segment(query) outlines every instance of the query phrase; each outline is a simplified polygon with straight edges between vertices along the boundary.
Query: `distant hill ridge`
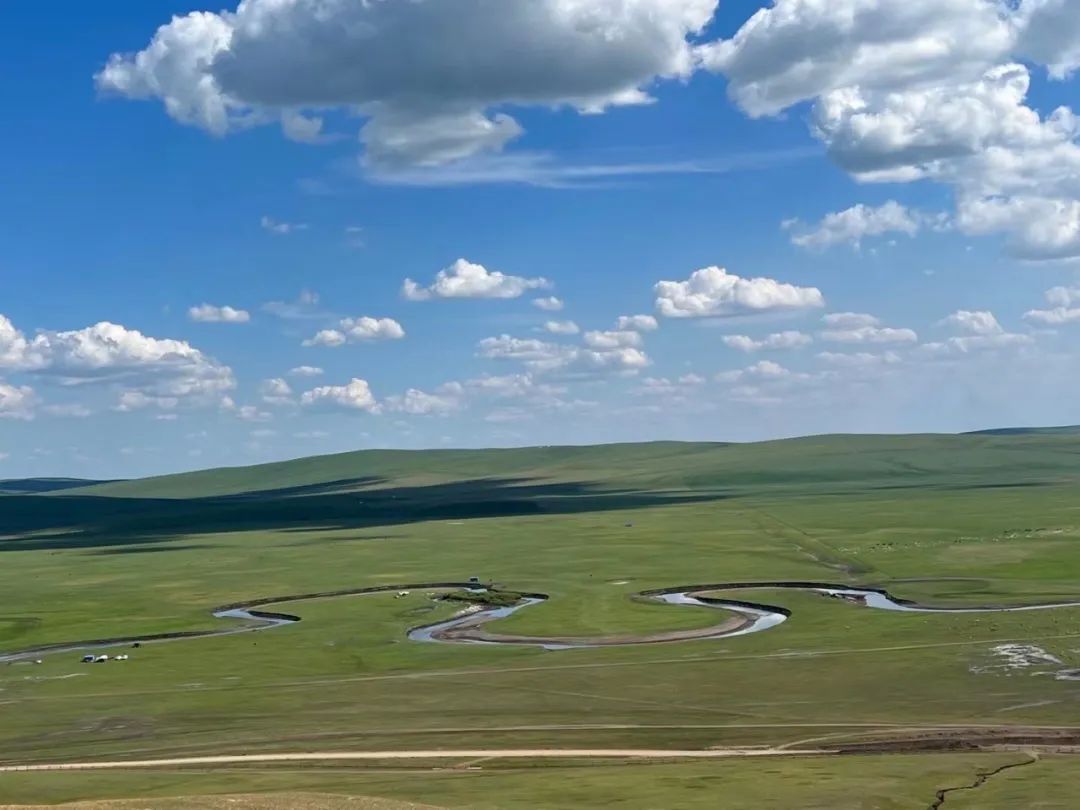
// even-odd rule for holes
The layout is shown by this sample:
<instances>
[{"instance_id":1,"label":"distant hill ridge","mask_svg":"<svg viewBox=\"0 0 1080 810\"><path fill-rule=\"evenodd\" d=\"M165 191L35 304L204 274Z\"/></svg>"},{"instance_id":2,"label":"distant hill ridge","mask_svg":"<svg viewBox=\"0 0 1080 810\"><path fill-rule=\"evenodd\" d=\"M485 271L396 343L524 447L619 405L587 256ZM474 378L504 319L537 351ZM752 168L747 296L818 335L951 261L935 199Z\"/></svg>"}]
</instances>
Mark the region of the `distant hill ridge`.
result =
<instances>
[{"instance_id":1,"label":"distant hill ridge","mask_svg":"<svg viewBox=\"0 0 1080 810\"><path fill-rule=\"evenodd\" d=\"M0 480L0 493L15 494L26 494L62 491L103 484L116 483L119 479L105 480L98 480L67 478L29 478L27 479L18 479Z\"/></svg>"},{"instance_id":2,"label":"distant hill ridge","mask_svg":"<svg viewBox=\"0 0 1080 810\"><path fill-rule=\"evenodd\" d=\"M1066 426L1034 427L1017 427L989 429L970 432L962 435L1006 436L1011 435L1080 435L1080 425L1070 425Z\"/></svg>"},{"instance_id":3,"label":"distant hill ridge","mask_svg":"<svg viewBox=\"0 0 1080 810\"><path fill-rule=\"evenodd\" d=\"M153 499L220 498L281 498L406 488L412 491L439 486L489 483L489 489L507 494L532 484L579 484L630 491L715 491L721 489L746 493L765 487L862 491L901 486L956 486L968 475L972 486L1007 486L1080 478L1080 427L988 430L964 434L861 435L827 435L742 444L669 441L588 446L556 446L471 450L364 450L243 467L214 469L128 481L72 483L35 490L48 497L111 497Z\"/></svg>"}]
</instances>

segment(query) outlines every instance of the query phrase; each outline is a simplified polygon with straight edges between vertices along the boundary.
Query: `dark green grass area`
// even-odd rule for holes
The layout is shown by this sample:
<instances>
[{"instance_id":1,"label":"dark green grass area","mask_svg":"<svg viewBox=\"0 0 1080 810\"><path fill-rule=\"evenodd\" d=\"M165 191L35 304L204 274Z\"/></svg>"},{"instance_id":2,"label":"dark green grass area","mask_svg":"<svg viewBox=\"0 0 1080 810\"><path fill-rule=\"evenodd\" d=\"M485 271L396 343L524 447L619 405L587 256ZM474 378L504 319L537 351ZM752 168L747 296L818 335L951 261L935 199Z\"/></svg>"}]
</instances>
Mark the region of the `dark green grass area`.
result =
<instances>
[{"instance_id":1,"label":"dark green grass area","mask_svg":"<svg viewBox=\"0 0 1080 810\"><path fill-rule=\"evenodd\" d=\"M481 581L507 593L548 593L550 599L488 626L495 633L598 636L705 627L718 622L718 610L670 606L633 599L640 590L707 583L804 581L884 587L896 596L942 606L1013 605L1080 599L1080 437L1025 435L1011 436L821 437L745 446L663 444L497 451L371 452L31 495L0 496L0 652L62 642L227 626L210 609L264 597L416 583ZM927 615L877 611L808 593L762 589L737 596L786 608L792 617L769 632L723 640L574 650L410 643L407 630L448 617L461 608L435 590L307 600L282 607L303 621L260 633L144 645L125 662L84 666L75 652L46 656L43 664L0 665L0 760L11 762L305 750L564 747L690 747L827 743L928 726L1080 726L1080 682L1057 679L1080 664L1080 608L1010 613ZM549 806L591 806L627 772L642 784L613 807L767 806L768 768L782 769L785 783L810 790L819 780L782 763L711 762L706 769L729 781L697 788L704 765L662 766L684 776L650 781L651 768L581 768L598 786L575 804L546 803L565 778L523 787L529 769L478 775L442 772L414 785L404 777L381 793L354 785L352 771L333 769L312 782L303 768L259 773L253 790L326 790L439 802L398 790L454 781L453 806L522 806L532 790ZM139 774L0 777L0 800L31 800L223 789L218 777ZM823 803L853 790L925 808L930 774L955 770L956 755L918 758L880 757L881 769L836 765ZM1010 668L998 649L1006 643L1034 647L1057 660ZM1026 780L1026 767L1000 781Z\"/></svg>"}]
</instances>

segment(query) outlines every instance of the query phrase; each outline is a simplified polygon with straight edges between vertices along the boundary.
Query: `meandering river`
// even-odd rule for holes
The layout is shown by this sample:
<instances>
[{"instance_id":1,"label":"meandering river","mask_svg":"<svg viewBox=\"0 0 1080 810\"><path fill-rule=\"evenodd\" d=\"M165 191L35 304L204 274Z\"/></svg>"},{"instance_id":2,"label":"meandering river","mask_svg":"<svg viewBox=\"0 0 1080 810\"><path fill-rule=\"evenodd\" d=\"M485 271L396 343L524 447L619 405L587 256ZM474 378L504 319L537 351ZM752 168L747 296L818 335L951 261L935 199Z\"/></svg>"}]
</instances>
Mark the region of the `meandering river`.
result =
<instances>
[{"instance_id":1,"label":"meandering river","mask_svg":"<svg viewBox=\"0 0 1080 810\"><path fill-rule=\"evenodd\" d=\"M724 612L721 622L704 628L629 635L591 636L530 636L489 632L485 625L548 601L546 594L523 594L515 605L495 607L472 606L441 622L410 628L407 638L418 643L493 644L563 649L665 643L735 637L773 629L788 619L791 612L782 607L721 597L717 593L742 590L803 591L873 609L913 613L983 613L1056 609L1080 606L1080 600L1012 606L1002 605L949 607L924 605L894 597L883 589L808 582L743 582L670 587L639 592L631 598L682 607L704 607ZM302 621L299 616L257 609L266 606L318 599L379 594L406 591L447 591L457 589L481 590L473 583L439 582L388 586L257 599L216 609L212 614L215 618L244 622L214 629L154 634L59 643L0 654L0 664L24 661L59 653L86 652L118 647L264 631Z\"/></svg>"}]
</instances>

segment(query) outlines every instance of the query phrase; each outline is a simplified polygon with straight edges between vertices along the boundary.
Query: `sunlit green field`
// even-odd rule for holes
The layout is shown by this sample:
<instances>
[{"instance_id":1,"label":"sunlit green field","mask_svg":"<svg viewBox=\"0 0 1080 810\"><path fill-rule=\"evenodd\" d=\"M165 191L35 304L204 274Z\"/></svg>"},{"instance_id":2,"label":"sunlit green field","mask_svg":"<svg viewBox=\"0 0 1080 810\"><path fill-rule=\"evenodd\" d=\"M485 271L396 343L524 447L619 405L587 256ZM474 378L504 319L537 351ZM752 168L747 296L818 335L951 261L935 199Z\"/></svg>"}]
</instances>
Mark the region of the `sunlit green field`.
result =
<instances>
[{"instance_id":1,"label":"sunlit green field","mask_svg":"<svg viewBox=\"0 0 1080 810\"><path fill-rule=\"evenodd\" d=\"M678 585L793 580L884 586L898 596L944 606L1025 604L1080 599L1080 440L1067 434L957 437L830 437L744 446L662 444L601 448L414 454L359 454L26 496L0 496L0 653L60 642L215 627L212 607L265 596L480 577L511 589L550 594L549 602L519 612L491 629L529 635L606 635L710 626L716 611L635 602L638 590ZM422 588L399 600L390 594L302 601L287 607L303 621L267 632L144 645L126 662L87 666L76 652L42 656L43 663L0 664L0 760L9 763L274 751L541 748L695 748L754 745L809 747L917 728L1080 727L1080 682L1058 677L1080 666L1080 608L1012 613L908 614L878 611L801 592L740 591L738 597L786 607L793 616L773 631L723 640L562 651L410 642L406 630L451 615L456 606L433 601ZM388 797L448 807L926 807L939 787L964 783L981 767L1023 755L985 752L645 765L480 763L481 771L388 772L348 767L199 772L0 774L0 801L26 803L127 796L296 791ZM948 807L1013 807L1029 782L1046 801L1066 798L1068 758L1045 759L988 781L979 791L999 804L954 796ZM1033 646L1054 659L1012 667L994 648L1007 643Z\"/></svg>"}]
</instances>

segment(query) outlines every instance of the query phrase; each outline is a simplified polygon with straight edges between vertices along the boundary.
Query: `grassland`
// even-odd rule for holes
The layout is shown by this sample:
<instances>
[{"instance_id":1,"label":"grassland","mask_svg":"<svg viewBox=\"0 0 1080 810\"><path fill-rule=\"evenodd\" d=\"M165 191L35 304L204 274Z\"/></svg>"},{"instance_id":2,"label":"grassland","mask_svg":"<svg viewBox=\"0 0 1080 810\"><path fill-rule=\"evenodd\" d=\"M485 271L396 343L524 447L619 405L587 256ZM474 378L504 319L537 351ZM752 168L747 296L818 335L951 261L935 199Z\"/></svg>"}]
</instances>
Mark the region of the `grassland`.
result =
<instances>
[{"instance_id":1,"label":"grassland","mask_svg":"<svg viewBox=\"0 0 1080 810\"><path fill-rule=\"evenodd\" d=\"M946 605L1015 604L1080 598L1080 437L1066 433L963 436L819 437L758 445L662 444L494 451L368 452L144 480L0 496L0 651L81 639L207 628L212 607L265 596L479 577L513 591L547 593L551 599L490 627L524 635L609 635L700 627L716 623L716 612L633 601L640 589L707 582L801 580L884 586L897 596ZM739 593L790 609L793 617L773 631L721 641L566 651L411 643L406 629L451 615L458 607L420 593L295 602L301 623L263 633L146 645L121 664L87 667L71 654L0 668L0 760L7 763L269 751L497 748L674 748L837 744L937 729L942 733L1080 731L1080 683L1057 677L1080 664L1080 608L1016 613L931 615L878 612L804 593ZM387 798L446 807L926 807L935 791L1018 754L979 753L640 765L479 763L480 772L442 765L417 771L344 767L1 775L0 802L54 802L114 797L287 791ZM1066 801L1075 759L1046 757L980 786L986 804L955 793L946 806L1004 807L1028 790L1046 802ZM996 649L1007 642L1036 647L1061 662L1010 668Z\"/></svg>"}]
</instances>

